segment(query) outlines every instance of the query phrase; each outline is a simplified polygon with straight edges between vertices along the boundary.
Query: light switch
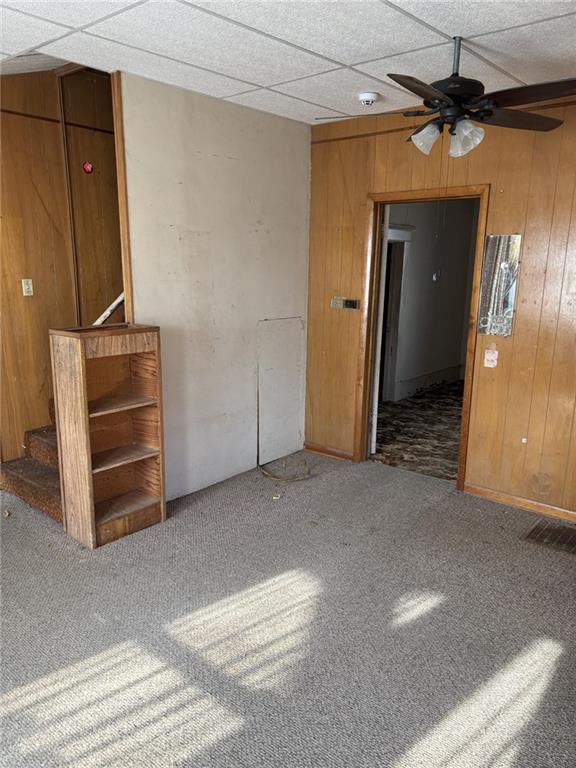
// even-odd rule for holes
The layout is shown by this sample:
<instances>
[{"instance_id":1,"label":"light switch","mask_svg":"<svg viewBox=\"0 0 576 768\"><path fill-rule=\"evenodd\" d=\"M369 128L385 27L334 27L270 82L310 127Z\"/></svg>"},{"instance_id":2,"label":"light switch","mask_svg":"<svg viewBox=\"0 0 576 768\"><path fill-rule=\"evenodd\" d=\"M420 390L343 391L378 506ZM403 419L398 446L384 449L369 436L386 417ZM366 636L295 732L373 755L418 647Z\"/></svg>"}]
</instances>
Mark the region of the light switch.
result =
<instances>
[{"instance_id":1,"label":"light switch","mask_svg":"<svg viewBox=\"0 0 576 768\"><path fill-rule=\"evenodd\" d=\"M34 291L33 290L33 282L31 278L24 278L21 280L22 286L22 292L23 296L33 296Z\"/></svg>"},{"instance_id":2,"label":"light switch","mask_svg":"<svg viewBox=\"0 0 576 768\"><path fill-rule=\"evenodd\" d=\"M360 309L360 300L341 297L332 297L330 303L330 307L334 309Z\"/></svg>"}]
</instances>

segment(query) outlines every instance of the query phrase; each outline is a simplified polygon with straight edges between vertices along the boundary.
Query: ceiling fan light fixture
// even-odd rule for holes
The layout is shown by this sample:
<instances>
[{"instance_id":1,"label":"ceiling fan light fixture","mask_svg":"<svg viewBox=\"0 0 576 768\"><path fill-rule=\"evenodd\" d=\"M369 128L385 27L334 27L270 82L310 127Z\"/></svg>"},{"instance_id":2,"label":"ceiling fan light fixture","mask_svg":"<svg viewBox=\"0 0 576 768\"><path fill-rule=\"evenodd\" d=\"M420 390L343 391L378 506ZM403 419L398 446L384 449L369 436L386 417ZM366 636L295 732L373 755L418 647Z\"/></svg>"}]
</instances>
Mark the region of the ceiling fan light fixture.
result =
<instances>
[{"instance_id":1,"label":"ceiling fan light fixture","mask_svg":"<svg viewBox=\"0 0 576 768\"><path fill-rule=\"evenodd\" d=\"M481 126L474 124L471 120L465 119L458 121L454 128L454 133L451 133L449 151L449 156L454 158L461 157L467 154L480 144L484 138L485 132Z\"/></svg>"},{"instance_id":2,"label":"ceiling fan light fixture","mask_svg":"<svg viewBox=\"0 0 576 768\"><path fill-rule=\"evenodd\" d=\"M419 151L426 155L429 155L433 146L441 134L439 127L434 123L428 125L420 131L413 134L410 138Z\"/></svg>"}]
</instances>

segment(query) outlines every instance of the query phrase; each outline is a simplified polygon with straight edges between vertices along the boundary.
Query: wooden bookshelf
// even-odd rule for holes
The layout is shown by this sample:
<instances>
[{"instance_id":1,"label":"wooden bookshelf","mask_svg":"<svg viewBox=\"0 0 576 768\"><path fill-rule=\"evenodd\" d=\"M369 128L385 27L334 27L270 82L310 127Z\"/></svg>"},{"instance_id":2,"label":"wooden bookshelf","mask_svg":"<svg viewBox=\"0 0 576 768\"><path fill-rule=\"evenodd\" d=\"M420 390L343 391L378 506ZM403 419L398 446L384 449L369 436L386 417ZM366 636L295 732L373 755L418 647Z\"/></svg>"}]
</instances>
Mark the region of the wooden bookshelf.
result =
<instances>
[{"instance_id":1,"label":"wooden bookshelf","mask_svg":"<svg viewBox=\"0 0 576 768\"><path fill-rule=\"evenodd\" d=\"M165 517L161 370L159 328L151 326L124 324L109 326L52 330L50 334L64 527L68 534L86 546L97 547L162 521Z\"/></svg>"}]
</instances>

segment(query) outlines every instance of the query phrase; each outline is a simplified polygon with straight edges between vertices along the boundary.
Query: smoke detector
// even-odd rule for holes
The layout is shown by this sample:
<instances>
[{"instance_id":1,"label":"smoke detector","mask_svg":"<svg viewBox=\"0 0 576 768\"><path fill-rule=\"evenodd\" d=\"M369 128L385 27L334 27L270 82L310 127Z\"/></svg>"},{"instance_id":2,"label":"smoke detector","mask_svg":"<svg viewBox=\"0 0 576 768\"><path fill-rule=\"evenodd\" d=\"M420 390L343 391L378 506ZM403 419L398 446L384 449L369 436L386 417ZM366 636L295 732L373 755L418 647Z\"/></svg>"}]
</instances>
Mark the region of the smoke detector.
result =
<instances>
[{"instance_id":1,"label":"smoke detector","mask_svg":"<svg viewBox=\"0 0 576 768\"><path fill-rule=\"evenodd\" d=\"M361 104L365 107L371 107L375 102L379 100L380 96L377 92L363 92L358 95L358 99Z\"/></svg>"}]
</instances>

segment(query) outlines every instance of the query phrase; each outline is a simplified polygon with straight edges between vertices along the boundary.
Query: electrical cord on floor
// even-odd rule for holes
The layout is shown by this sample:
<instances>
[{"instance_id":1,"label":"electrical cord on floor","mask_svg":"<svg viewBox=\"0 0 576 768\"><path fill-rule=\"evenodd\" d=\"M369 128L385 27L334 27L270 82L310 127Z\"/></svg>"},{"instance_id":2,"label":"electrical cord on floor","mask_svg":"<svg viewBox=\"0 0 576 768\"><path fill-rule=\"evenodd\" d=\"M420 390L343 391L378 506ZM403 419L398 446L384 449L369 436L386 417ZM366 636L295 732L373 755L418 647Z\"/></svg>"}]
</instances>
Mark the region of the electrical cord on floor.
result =
<instances>
[{"instance_id":1,"label":"electrical cord on floor","mask_svg":"<svg viewBox=\"0 0 576 768\"><path fill-rule=\"evenodd\" d=\"M263 475L268 478L277 481L288 483L301 481L307 479L311 476L310 468L306 459L304 459L304 470L302 474L285 477L276 474L265 468L267 466L258 464L258 468Z\"/></svg>"}]
</instances>

